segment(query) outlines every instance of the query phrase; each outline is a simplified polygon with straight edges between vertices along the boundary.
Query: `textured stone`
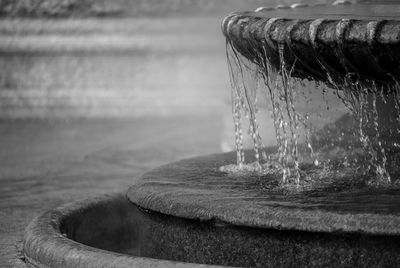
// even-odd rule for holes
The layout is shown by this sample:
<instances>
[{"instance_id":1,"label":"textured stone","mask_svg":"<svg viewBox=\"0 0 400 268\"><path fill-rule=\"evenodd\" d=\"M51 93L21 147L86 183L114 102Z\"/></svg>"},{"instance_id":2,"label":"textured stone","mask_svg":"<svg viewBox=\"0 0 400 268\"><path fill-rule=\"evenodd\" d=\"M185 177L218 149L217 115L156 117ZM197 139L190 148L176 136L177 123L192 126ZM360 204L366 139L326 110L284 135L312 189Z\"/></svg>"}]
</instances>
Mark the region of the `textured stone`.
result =
<instances>
[{"instance_id":1,"label":"textured stone","mask_svg":"<svg viewBox=\"0 0 400 268\"><path fill-rule=\"evenodd\" d=\"M360 81L374 80L381 84L392 83L394 78L400 79L400 70L398 64L400 57L400 20L398 20L400 12L399 5L370 5L366 6L358 5L353 5L346 7L312 7L294 11L289 11L271 14L267 12L245 12L232 14L225 18L222 24L223 33L234 47L245 57L261 65L266 59L279 71L281 62L279 54L279 49L283 48L286 66L290 69L294 64L294 69L291 75L297 77L323 81L329 81L326 70L330 72L331 76L343 77L349 73L356 73ZM374 14L373 19L370 14Z\"/></svg>"},{"instance_id":2,"label":"textured stone","mask_svg":"<svg viewBox=\"0 0 400 268\"><path fill-rule=\"evenodd\" d=\"M317 232L325 232L362 233L380 235L391 235L398 236L400 232L400 188L374 190L366 188L359 189L345 186L339 188L334 185L328 185L323 189L289 193L284 191L269 190L268 187L263 187L263 183L268 183L269 177L249 175L239 175L229 174L219 171L218 167L228 164L232 164L236 159L235 153L227 153L195 158L169 164L156 169L143 175L139 181L128 190L128 198L134 203L143 208L169 215L190 219L222 222L229 225L286 230L293 230ZM246 158L251 162L251 151Z\"/></svg>"},{"instance_id":3,"label":"textured stone","mask_svg":"<svg viewBox=\"0 0 400 268\"><path fill-rule=\"evenodd\" d=\"M377 191L344 187L338 190L334 187L297 193L271 191L265 188L262 181L269 178L249 175L231 175L218 171L219 166L233 163L236 159L234 153L228 153L195 158L181 161L163 166L143 175L139 181L129 189L127 196L133 203L146 210L144 240L141 251L144 256L174 260L248 267L362 267L385 266L392 267L400 265L400 200L399 189L386 189ZM251 161L249 153L246 157Z\"/></svg>"},{"instance_id":4,"label":"textured stone","mask_svg":"<svg viewBox=\"0 0 400 268\"><path fill-rule=\"evenodd\" d=\"M99 197L73 203L51 210L35 219L25 230L24 252L27 262L41 267L182 267L212 267L193 263L228 265L248 267L306 267L364 267L379 266L396 267L400 262L398 236L373 236L358 234L319 233L239 227L227 225L217 221L203 221L189 220L143 210L128 201L123 195L116 195Z\"/></svg>"},{"instance_id":5,"label":"textured stone","mask_svg":"<svg viewBox=\"0 0 400 268\"><path fill-rule=\"evenodd\" d=\"M139 212L124 197L116 195L101 197L65 205L56 209L49 211L33 220L25 231L23 250L26 262L37 267L77 268L126 267L169 267L173 268L196 267L196 265L130 256L87 246L67 238L71 236L76 239L89 243L94 240L103 242L100 246L106 249L108 244L112 246L121 245L125 241L137 241L128 236L134 235L139 236L141 227L135 228L137 225L141 225L140 218L134 216ZM125 236L129 238L124 241Z\"/></svg>"},{"instance_id":6,"label":"textured stone","mask_svg":"<svg viewBox=\"0 0 400 268\"><path fill-rule=\"evenodd\" d=\"M192 262L207 263L245 267L397 267L400 263L400 257L399 238L394 236L373 236L357 234L320 233L294 231L287 231L272 229L247 228L227 225L215 220L202 222L185 220L156 213L149 212L149 217L146 222L148 229L146 243L142 249L143 254L150 257Z\"/></svg>"}]
</instances>

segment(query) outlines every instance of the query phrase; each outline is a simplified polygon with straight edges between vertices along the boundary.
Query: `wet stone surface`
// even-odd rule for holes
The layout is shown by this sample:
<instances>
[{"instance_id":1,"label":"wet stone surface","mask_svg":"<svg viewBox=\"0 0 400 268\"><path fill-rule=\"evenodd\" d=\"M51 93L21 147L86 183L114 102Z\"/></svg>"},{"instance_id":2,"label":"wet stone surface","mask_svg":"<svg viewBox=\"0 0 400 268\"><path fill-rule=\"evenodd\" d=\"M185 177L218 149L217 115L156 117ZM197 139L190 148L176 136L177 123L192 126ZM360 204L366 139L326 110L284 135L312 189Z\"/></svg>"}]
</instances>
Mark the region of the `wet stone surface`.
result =
<instances>
[{"instance_id":1,"label":"wet stone surface","mask_svg":"<svg viewBox=\"0 0 400 268\"><path fill-rule=\"evenodd\" d=\"M140 248L124 249L124 253L148 257L180 261L223 265L253 267L307 267L348 267L397 266L400 262L400 228L399 189L382 189L343 187L332 185L312 190L297 190L282 187L278 185L267 187L271 178L248 174L230 174L219 171L219 167L233 163L236 159L234 152L189 159L166 165L145 174L129 190L127 195L130 201L142 208L144 227L142 234ZM252 153L247 151L246 157L250 160Z\"/></svg>"},{"instance_id":2,"label":"wet stone surface","mask_svg":"<svg viewBox=\"0 0 400 268\"><path fill-rule=\"evenodd\" d=\"M219 171L219 167L235 163L236 157L235 153L228 153L190 159L166 165L147 173L134 185L128 190L128 198L134 203L146 209L169 215L191 219L210 220L220 221L230 225L244 226L262 228L271 228L319 232L334 232L400 235L400 228L400 189L396 186L385 188L374 188L354 186L343 180L328 182L315 188L306 188L298 190L296 186L288 187L273 183L273 177L244 174L231 174ZM252 152L248 151L245 159L251 159Z\"/></svg>"},{"instance_id":3,"label":"wet stone surface","mask_svg":"<svg viewBox=\"0 0 400 268\"><path fill-rule=\"evenodd\" d=\"M318 233L237 227L224 224L214 220L200 222L170 217L157 213L150 213L145 216L144 226L148 226L142 238L145 242L141 247L141 256L178 261L246 267L375 267L386 267L397 266L400 262L399 236L374 236L358 234ZM124 253L131 253L127 249Z\"/></svg>"}]
</instances>

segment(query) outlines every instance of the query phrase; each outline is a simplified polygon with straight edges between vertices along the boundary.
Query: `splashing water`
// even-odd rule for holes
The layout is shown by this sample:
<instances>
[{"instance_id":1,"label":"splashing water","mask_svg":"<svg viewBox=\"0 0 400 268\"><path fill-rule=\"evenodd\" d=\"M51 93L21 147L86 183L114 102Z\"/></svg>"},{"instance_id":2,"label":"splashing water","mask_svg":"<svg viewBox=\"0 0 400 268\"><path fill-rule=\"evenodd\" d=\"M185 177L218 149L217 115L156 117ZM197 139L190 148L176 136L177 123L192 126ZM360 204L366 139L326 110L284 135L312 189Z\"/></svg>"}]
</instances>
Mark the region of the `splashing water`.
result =
<instances>
[{"instance_id":1,"label":"splashing water","mask_svg":"<svg viewBox=\"0 0 400 268\"><path fill-rule=\"evenodd\" d=\"M261 175L272 174L282 177L281 185L303 186L311 181L323 178L342 177L339 173L353 172L354 177L362 177L368 185L381 186L396 181L400 172L398 167L400 147L400 82L389 90L385 90L373 81L360 83L356 74L350 72L344 78L332 73L324 63L320 63L329 81L324 85L316 81L302 80L291 75L297 63L296 59L290 66L285 60L286 47L282 44L278 46L279 54L280 68L276 70L270 62L264 48L256 48L244 56L227 40L226 51L232 91L232 106L237 154L237 165L224 166L220 169L225 172L255 172ZM260 133L259 104L261 99L261 108L269 108L275 130L277 149L275 153L267 153ZM252 139L255 161L251 163L246 162L244 151L244 133L243 128L248 125L248 135ZM327 97L329 91L347 109L339 118L328 118L336 104L331 104ZM323 102L319 102L320 106L312 108L313 100L317 94L322 95Z\"/></svg>"}]
</instances>

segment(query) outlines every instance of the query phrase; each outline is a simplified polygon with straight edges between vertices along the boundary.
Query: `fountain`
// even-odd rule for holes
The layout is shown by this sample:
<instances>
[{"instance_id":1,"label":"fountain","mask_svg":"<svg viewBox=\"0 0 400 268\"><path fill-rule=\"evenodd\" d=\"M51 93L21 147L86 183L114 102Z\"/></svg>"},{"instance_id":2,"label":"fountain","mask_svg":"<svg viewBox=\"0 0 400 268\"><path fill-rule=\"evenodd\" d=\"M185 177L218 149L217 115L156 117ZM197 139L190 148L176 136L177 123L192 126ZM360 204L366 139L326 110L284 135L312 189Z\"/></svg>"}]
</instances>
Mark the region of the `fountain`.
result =
<instances>
[{"instance_id":1,"label":"fountain","mask_svg":"<svg viewBox=\"0 0 400 268\"><path fill-rule=\"evenodd\" d=\"M400 263L400 194L399 179L400 87L399 80L400 40L399 5L354 5L330 8L318 6L303 8L299 11L279 8L271 19L269 8L261 8L254 12L233 13L223 20L222 29L227 41L227 56L231 79L236 151L184 160L162 166L143 175L139 182L129 188L126 199L124 195L111 196L77 203L53 210L34 220L26 231L24 250L27 261L41 267L128 267L205 267L195 264L254 267L349 267L397 267ZM260 114L270 111L277 136L277 147L264 147L262 137ZM243 144L245 124L254 148L246 151ZM317 107L310 109L318 93L322 95ZM340 111L339 115L332 116L334 110Z\"/></svg>"},{"instance_id":2,"label":"fountain","mask_svg":"<svg viewBox=\"0 0 400 268\"><path fill-rule=\"evenodd\" d=\"M351 166L353 170L364 168L374 169L376 175L367 182L371 184L391 184L391 177L396 178L398 172L396 162L399 145L399 74L397 65L398 59L398 34L400 29L396 20L336 19L337 15L329 16L325 19L290 19L290 13L284 18L269 18L262 12L231 14L223 23L223 30L227 40L228 62L232 81L238 164L243 166L241 116L245 115L249 119L250 133L254 142L257 169L261 169L260 162L260 155L263 145L258 129L257 114L257 98L265 97L269 99L278 142L278 155L274 158L283 173L283 182L288 179L288 174L293 174L299 187L301 174L300 162L306 163L308 158L316 162L315 166L321 165L321 159L327 160L325 164L332 162L332 151L341 150L340 157L344 157L343 168ZM313 95L305 93L305 88L312 86L307 80L314 82L314 87L320 87L320 82L331 89L323 88L319 91L332 90L353 115L353 122L340 126L344 119L326 127L327 131L315 132L310 119L310 112L301 112L296 106L299 98L304 98L304 102L311 106ZM306 134L304 147L299 144L301 134ZM360 150L365 151L363 155L358 154ZM270 156L266 164L271 165ZM318 173L317 177L321 179L322 174ZM303 13L302 17L311 16ZM367 165L361 165L365 160Z\"/></svg>"}]
</instances>

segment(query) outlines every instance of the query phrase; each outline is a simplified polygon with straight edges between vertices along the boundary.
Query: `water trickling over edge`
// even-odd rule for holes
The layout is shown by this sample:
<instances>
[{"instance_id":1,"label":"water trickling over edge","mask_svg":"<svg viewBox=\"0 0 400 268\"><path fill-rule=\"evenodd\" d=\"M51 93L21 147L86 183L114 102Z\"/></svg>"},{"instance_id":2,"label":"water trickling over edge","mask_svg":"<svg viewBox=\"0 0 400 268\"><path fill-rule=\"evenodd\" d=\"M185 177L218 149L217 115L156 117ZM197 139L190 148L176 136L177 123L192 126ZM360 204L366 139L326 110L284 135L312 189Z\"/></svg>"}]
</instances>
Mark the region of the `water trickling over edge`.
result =
<instances>
[{"instance_id":1,"label":"water trickling over edge","mask_svg":"<svg viewBox=\"0 0 400 268\"><path fill-rule=\"evenodd\" d=\"M400 173L398 168L400 143L400 85L397 81L390 89L379 86L373 81L360 81L355 73L349 72L343 77L336 75L321 60L319 62L329 81L323 84L316 81L304 80L290 76L297 62L290 65L285 62L285 45L279 45L279 55L280 65L277 70L270 62L264 47L255 47L250 51L246 51L251 57L244 57L228 38L226 45L226 52L232 92L232 108L237 156L237 164L220 167L221 171L238 174L243 173L273 174L281 177L281 185L292 185L301 186L313 184L315 180L333 181L346 173L369 186L387 186L396 182ZM347 109L347 113L336 121L326 122L324 127L317 129L312 119L320 112L299 108L299 106L312 106L314 94L322 94L323 98L327 92L335 95ZM260 132L260 122L266 121L260 116L259 106L269 109L275 131L277 150L276 154L267 154ZM244 128L248 125L247 132L252 141L255 159L253 163L247 163L244 154ZM325 107L317 107L330 113L331 106L327 98Z\"/></svg>"}]
</instances>

